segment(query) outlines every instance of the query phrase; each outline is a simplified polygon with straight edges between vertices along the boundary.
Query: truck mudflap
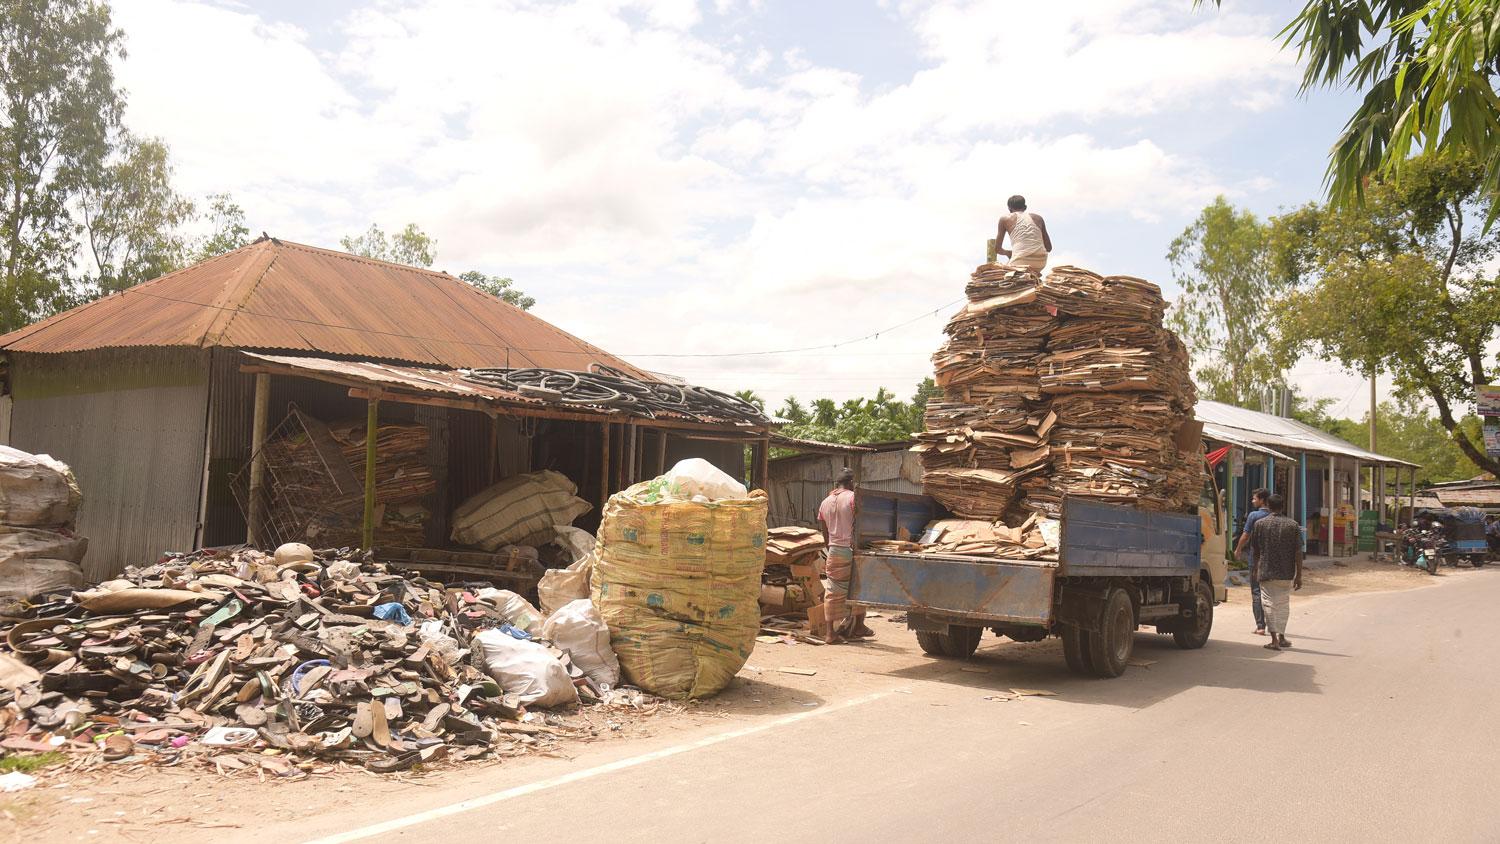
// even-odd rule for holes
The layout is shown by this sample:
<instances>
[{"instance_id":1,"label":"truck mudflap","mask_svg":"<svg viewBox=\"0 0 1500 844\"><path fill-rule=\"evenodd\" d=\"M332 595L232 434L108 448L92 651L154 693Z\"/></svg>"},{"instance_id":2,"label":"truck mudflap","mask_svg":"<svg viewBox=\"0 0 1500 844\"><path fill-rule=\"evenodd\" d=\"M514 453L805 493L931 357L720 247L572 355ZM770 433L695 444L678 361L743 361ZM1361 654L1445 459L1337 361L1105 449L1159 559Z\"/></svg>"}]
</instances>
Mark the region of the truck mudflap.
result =
<instances>
[{"instance_id":1,"label":"truck mudflap","mask_svg":"<svg viewBox=\"0 0 1500 844\"><path fill-rule=\"evenodd\" d=\"M899 610L966 620L1004 622L1049 626L1053 616L1053 583L1057 570L1056 562L920 554L864 553L855 555L849 600L866 607Z\"/></svg>"}]
</instances>

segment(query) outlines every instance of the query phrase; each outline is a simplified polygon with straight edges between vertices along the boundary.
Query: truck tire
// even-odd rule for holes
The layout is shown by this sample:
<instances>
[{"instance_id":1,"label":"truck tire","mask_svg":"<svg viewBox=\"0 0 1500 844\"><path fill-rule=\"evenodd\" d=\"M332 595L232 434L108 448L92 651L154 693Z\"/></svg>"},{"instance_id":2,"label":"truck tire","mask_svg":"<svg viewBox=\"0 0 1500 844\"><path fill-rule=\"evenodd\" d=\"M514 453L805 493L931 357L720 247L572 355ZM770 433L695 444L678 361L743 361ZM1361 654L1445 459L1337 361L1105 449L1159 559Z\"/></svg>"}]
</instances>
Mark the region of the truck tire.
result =
<instances>
[{"instance_id":1,"label":"truck tire","mask_svg":"<svg viewBox=\"0 0 1500 844\"><path fill-rule=\"evenodd\" d=\"M1063 648L1067 666L1071 672L1084 676L1096 676L1089 655L1090 647L1090 636L1087 631L1072 625L1061 625L1060 636L1063 642Z\"/></svg>"},{"instance_id":2,"label":"truck tire","mask_svg":"<svg viewBox=\"0 0 1500 844\"><path fill-rule=\"evenodd\" d=\"M1212 588L1207 581L1199 578L1195 594L1196 605L1193 619L1179 619L1174 627L1172 634L1175 644L1181 649L1200 649L1209 641L1213 620L1213 611Z\"/></svg>"},{"instance_id":3,"label":"truck tire","mask_svg":"<svg viewBox=\"0 0 1500 844\"><path fill-rule=\"evenodd\" d=\"M948 633L937 633L917 631L918 642L923 651L930 655L957 658L966 658L972 656L979 644L984 628L955 625L950 625Z\"/></svg>"},{"instance_id":4,"label":"truck tire","mask_svg":"<svg viewBox=\"0 0 1500 844\"><path fill-rule=\"evenodd\" d=\"M1089 637L1089 656L1096 676L1103 678L1114 678L1124 673L1132 651L1136 624L1134 606L1128 593L1120 589L1113 589L1107 597L1100 618L1100 632Z\"/></svg>"}]
</instances>

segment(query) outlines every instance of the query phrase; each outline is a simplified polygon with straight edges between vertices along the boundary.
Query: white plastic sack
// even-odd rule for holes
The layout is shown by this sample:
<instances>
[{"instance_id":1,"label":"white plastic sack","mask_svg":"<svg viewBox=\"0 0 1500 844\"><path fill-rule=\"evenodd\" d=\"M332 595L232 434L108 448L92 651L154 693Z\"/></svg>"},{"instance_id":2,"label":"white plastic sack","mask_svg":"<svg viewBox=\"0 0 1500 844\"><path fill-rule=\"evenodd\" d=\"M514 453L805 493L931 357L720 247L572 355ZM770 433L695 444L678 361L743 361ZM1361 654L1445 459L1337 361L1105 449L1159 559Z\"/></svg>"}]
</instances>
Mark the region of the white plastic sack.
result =
<instances>
[{"instance_id":1,"label":"white plastic sack","mask_svg":"<svg viewBox=\"0 0 1500 844\"><path fill-rule=\"evenodd\" d=\"M571 526L558 526L554 529L556 533L555 544L569 551L575 563L592 553L596 542L594 535L583 529Z\"/></svg>"},{"instance_id":2,"label":"white plastic sack","mask_svg":"<svg viewBox=\"0 0 1500 844\"><path fill-rule=\"evenodd\" d=\"M517 695L523 704L547 707L570 704L578 701L577 691L564 664L550 653L547 648L535 642L518 640L503 632L491 629L478 633L471 641L484 666L486 673L499 683L505 692Z\"/></svg>"},{"instance_id":3,"label":"white plastic sack","mask_svg":"<svg viewBox=\"0 0 1500 844\"><path fill-rule=\"evenodd\" d=\"M668 481L673 497L689 500L699 495L711 500L747 498L748 492L744 485L704 459L690 458L678 462L662 476Z\"/></svg>"},{"instance_id":4,"label":"white plastic sack","mask_svg":"<svg viewBox=\"0 0 1500 844\"><path fill-rule=\"evenodd\" d=\"M567 653L574 665L578 666L595 685L604 690L618 685L620 670L618 660L610 645L610 631L599 612L587 597L568 603L552 614L542 626L542 636Z\"/></svg>"},{"instance_id":5,"label":"white plastic sack","mask_svg":"<svg viewBox=\"0 0 1500 844\"><path fill-rule=\"evenodd\" d=\"M5 446L0 446L0 523L19 526L48 528L67 527L74 523L81 500L81 493L72 472L67 465L46 455L35 455Z\"/></svg>"},{"instance_id":6,"label":"white plastic sack","mask_svg":"<svg viewBox=\"0 0 1500 844\"><path fill-rule=\"evenodd\" d=\"M87 539L42 529L0 526L0 598L23 600L47 592L82 589L84 577L79 564L87 548Z\"/></svg>"},{"instance_id":7,"label":"white plastic sack","mask_svg":"<svg viewBox=\"0 0 1500 844\"><path fill-rule=\"evenodd\" d=\"M488 587L478 591L476 595L479 599L493 603L503 619L514 626L534 635L538 635L545 617L539 610L523 597L511 591Z\"/></svg>"},{"instance_id":8,"label":"white plastic sack","mask_svg":"<svg viewBox=\"0 0 1500 844\"><path fill-rule=\"evenodd\" d=\"M509 478L471 497L454 512L452 538L463 545L476 546L492 552L507 544L538 546L554 540L556 526L568 525L592 506L576 495L576 485L561 473L546 470Z\"/></svg>"},{"instance_id":9,"label":"white plastic sack","mask_svg":"<svg viewBox=\"0 0 1500 844\"><path fill-rule=\"evenodd\" d=\"M595 558L590 554L564 569L552 569L544 572L537 586L540 607L542 612L550 616L565 605L576 600L589 597L590 575Z\"/></svg>"}]
</instances>

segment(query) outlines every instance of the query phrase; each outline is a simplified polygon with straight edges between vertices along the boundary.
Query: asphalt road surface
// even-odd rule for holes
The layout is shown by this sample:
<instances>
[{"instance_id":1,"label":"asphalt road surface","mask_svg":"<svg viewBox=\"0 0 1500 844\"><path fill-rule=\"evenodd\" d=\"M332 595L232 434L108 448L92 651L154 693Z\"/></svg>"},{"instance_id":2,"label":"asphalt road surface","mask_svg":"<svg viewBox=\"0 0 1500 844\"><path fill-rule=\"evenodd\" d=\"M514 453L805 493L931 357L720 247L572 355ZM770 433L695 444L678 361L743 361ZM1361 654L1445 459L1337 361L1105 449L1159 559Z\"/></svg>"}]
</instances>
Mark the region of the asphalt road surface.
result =
<instances>
[{"instance_id":1,"label":"asphalt road surface","mask_svg":"<svg viewBox=\"0 0 1500 844\"><path fill-rule=\"evenodd\" d=\"M1135 655L1156 662L1109 681L1073 678L1056 669L1014 664L989 637L976 659L961 668L927 661L867 677L844 697L829 696L797 712L596 748L570 760L486 770L462 786L413 795L398 804L332 806L315 821L261 828L281 840L500 840L731 841L1076 840L1171 838L1199 841L1481 841L1500 836L1500 571L1451 572L1438 586L1387 593L1339 594L1293 601L1290 653L1273 654L1259 647L1244 604L1220 606L1213 642L1200 652L1178 652L1166 638L1140 633ZM1028 686L1058 692L1057 696L992 701L1009 688Z\"/></svg>"}]
</instances>

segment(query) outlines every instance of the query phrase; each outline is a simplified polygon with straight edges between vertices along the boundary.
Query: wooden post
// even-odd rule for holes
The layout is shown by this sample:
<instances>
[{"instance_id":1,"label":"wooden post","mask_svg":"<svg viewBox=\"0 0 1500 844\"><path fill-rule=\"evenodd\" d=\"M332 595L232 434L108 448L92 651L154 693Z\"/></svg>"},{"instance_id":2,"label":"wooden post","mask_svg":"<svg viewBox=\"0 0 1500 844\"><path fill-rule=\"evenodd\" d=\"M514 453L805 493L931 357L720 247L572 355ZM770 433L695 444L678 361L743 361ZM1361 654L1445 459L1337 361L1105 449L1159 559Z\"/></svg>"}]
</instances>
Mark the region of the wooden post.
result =
<instances>
[{"instance_id":1,"label":"wooden post","mask_svg":"<svg viewBox=\"0 0 1500 844\"><path fill-rule=\"evenodd\" d=\"M1336 458L1331 455L1328 458L1328 494L1325 500L1325 507L1328 511L1326 528L1327 536L1327 554L1331 556L1333 551L1334 531L1334 515L1337 505Z\"/></svg>"},{"instance_id":2,"label":"wooden post","mask_svg":"<svg viewBox=\"0 0 1500 844\"><path fill-rule=\"evenodd\" d=\"M263 490L265 467L265 458L263 451L269 420L270 375L262 373L255 376L252 434L252 460L248 490L247 543L254 546L264 541L263 520Z\"/></svg>"},{"instance_id":3,"label":"wooden post","mask_svg":"<svg viewBox=\"0 0 1500 844\"><path fill-rule=\"evenodd\" d=\"M362 537L362 543L365 550L374 548L375 521L375 503L378 425L378 398L373 395L367 401L367 418Z\"/></svg>"},{"instance_id":4,"label":"wooden post","mask_svg":"<svg viewBox=\"0 0 1500 844\"><path fill-rule=\"evenodd\" d=\"M1300 523L1302 527L1303 549L1304 555L1306 551L1308 538L1307 485L1307 456L1305 451L1299 454L1299 469L1298 492L1297 497L1300 515Z\"/></svg>"},{"instance_id":5,"label":"wooden post","mask_svg":"<svg viewBox=\"0 0 1500 844\"><path fill-rule=\"evenodd\" d=\"M754 477L757 482L753 485L770 493L766 488L769 484L769 457L770 441L768 436L760 440L754 447L755 467Z\"/></svg>"},{"instance_id":6,"label":"wooden post","mask_svg":"<svg viewBox=\"0 0 1500 844\"><path fill-rule=\"evenodd\" d=\"M638 430L635 422L627 422L624 427L625 446L624 451L624 471L625 475L623 486L627 487L635 483Z\"/></svg>"},{"instance_id":7,"label":"wooden post","mask_svg":"<svg viewBox=\"0 0 1500 844\"><path fill-rule=\"evenodd\" d=\"M599 505L601 513L608 499L610 492L610 455L611 425L606 421L601 424L601 449Z\"/></svg>"},{"instance_id":8,"label":"wooden post","mask_svg":"<svg viewBox=\"0 0 1500 844\"><path fill-rule=\"evenodd\" d=\"M667 436L666 430L658 428L656 432L655 455L655 472L657 476L663 475L665 471Z\"/></svg>"},{"instance_id":9,"label":"wooden post","mask_svg":"<svg viewBox=\"0 0 1500 844\"><path fill-rule=\"evenodd\" d=\"M1409 468L1409 482L1408 486L1409 500L1409 508L1413 519L1415 514L1415 478L1416 466Z\"/></svg>"}]
</instances>

